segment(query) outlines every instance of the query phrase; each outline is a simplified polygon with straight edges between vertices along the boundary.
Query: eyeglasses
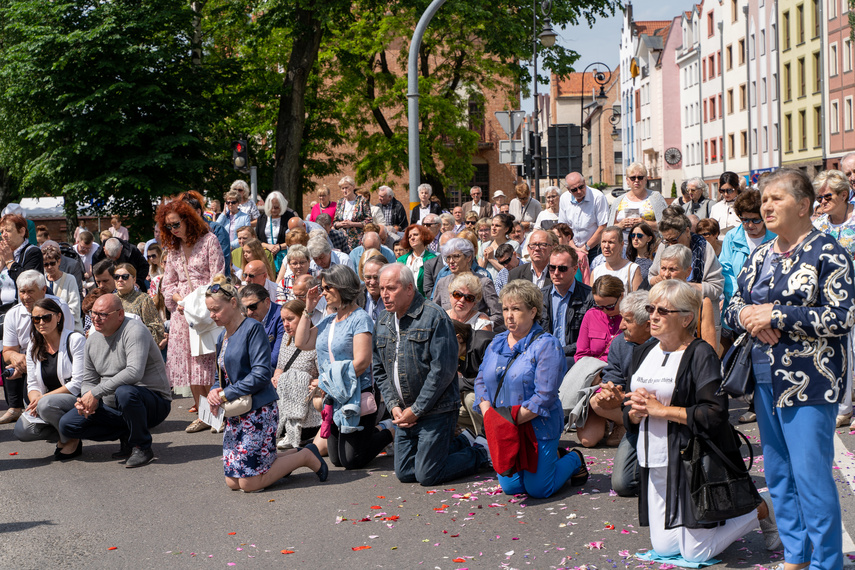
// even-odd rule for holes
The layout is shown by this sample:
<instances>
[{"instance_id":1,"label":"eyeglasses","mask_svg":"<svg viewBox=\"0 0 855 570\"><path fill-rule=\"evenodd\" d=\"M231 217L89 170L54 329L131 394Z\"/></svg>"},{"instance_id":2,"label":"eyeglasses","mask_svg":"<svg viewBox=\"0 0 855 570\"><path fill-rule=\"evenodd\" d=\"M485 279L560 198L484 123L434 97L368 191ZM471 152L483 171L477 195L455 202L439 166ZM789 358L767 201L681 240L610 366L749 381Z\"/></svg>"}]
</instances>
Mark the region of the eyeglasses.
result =
<instances>
[{"instance_id":1,"label":"eyeglasses","mask_svg":"<svg viewBox=\"0 0 855 570\"><path fill-rule=\"evenodd\" d=\"M116 273L114 277L115 280L122 281L129 280L131 277L130 273L126 274L120 274Z\"/></svg>"},{"instance_id":2,"label":"eyeglasses","mask_svg":"<svg viewBox=\"0 0 855 570\"><path fill-rule=\"evenodd\" d=\"M504 260L498 260L498 262L502 265L506 267L509 263L510 264L513 258L513 255L510 256Z\"/></svg>"},{"instance_id":3,"label":"eyeglasses","mask_svg":"<svg viewBox=\"0 0 855 570\"><path fill-rule=\"evenodd\" d=\"M460 253L456 253L448 255L444 258L448 261L452 261L457 262L461 261L464 257L464 255Z\"/></svg>"},{"instance_id":4,"label":"eyeglasses","mask_svg":"<svg viewBox=\"0 0 855 570\"><path fill-rule=\"evenodd\" d=\"M57 266L56 265L59 263L55 261L52 262L44 262L43 265L45 268Z\"/></svg>"},{"instance_id":5,"label":"eyeglasses","mask_svg":"<svg viewBox=\"0 0 855 570\"><path fill-rule=\"evenodd\" d=\"M834 196L834 194L832 193L828 193L820 196L817 196L817 200L820 204L826 201L831 201Z\"/></svg>"},{"instance_id":6,"label":"eyeglasses","mask_svg":"<svg viewBox=\"0 0 855 570\"><path fill-rule=\"evenodd\" d=\"M231 289L231 285L227 289L225 284L216 283L210 286L207 291L208 293L213 294L221 293L228 297L234 297L235 295L234 291L229 289Z\"/></svg>"},{"instance_id":7,"label":"eyeglasses","mask_svg":"<svg viewBox=\"0 0 855 570\"><path fill-rule=\"evenodd\" d=\"M681 231L676 237L672 238L665 238L663 235L662 239L664 242L670 245L674 245L678 243L679 242L679 238L687 231L685 230Z\"/></svg>"},{"instance_id":8,"label":"eyeglasses","mask_svg":"<svg viewBox=\"0 0 855 570\"><path fill-rule=\"evenodd\" d=\"M374 275L364 274L363 272L363 279L365 282L372 281L378 281L379 279L379 275L375 274Z\"/></svg>"},{"instance_id":9,"label":"eyeglasses","mask_svg":"<svg viewBox=\"0 0 855 570\"><path fill-rule=\"evenodd\" d=\"M641 233L634 233L629 236L633 239L642 239L648 236L645 235L647 234Z\"/></svg>"},{"instance_id":10,"label":"eyeglasses","mask_svg":"<svg viewBox=\"0 0 855 570\"><path fill-rule=\"evenodd\" d=\"M166 224L165 223L164 227L167 231L171 231L180 228L181 224L180 222L176 222L178 223Z\"/></svg>"},{"instance_id":11,"label":"eyeglasses","mask_svg":"<svg viewBox=\"0 0 855 570\"><path fill-rule=\"evenodd\" d=\"M578 186L571 188L568 187L568 191L572 193L575 193L585 189L587 184L583 184Z\"/></svg>"},{"instance_id":12,"label":"eyeglasses","mask_svg":"<svg viewBox=\"0 0 855 570\"><path fill-rule=\"evenodd\" d=\"M336 289L335 288L335 287L328 285L324 285L323 284L322 289L324 292L329 292Z\"/></svg>"},{"instance_id":13,"label":"eyeglasses","mask_svg":"<svg viewBox=\"0 0 855 570\"><path fill-rule=\"evenodd\" d=\"M733 188L722 188L719 190L723 193L733 193L737 192L737 190Z\"/></svg>"},{"instance_id":14,"label":"eyeglasses","mask_svg":"<svg viewBox=\"0 0 855 570\"><path fill-rule=\"evenodd\" d=\"M256 274L244 273L243 276L247 279L254 279L263 274Z\"/></svg>"},{"instance_id":15,"label":"eyeglasses","mask_svg":"<svg viewBox=\"0 0 855 570\"><path fill-rule=\"evenodd\" d=\"M549 243L540 242L534 243L536 242L530 242L528 245L529 249L543 249L551 246Z\"/></svg>"},{"instance_id":16,"label":"eyeglasses","mask_svg":"<svg viewBox=\"0 0 855 570\"><path fill-rule=\"evenodd\" d=\"M635 182L638 181L644 180L645 176L628 176L627 178L630 180Z\"/></svg>"},{"instance_id":17,"label":"eyeglasses","mask_svg":"<svg viewBox=\"0 0 855 570\"><path fill-rule=\"evenodd\" d=\"M32 315L31 318L33 323L37 324L43 322L47 324L51 322L53 318L54 314L50 313L40 316Z\"/></svg>"},{"instance_id":18,"label":"eyeglasses","mask_svg":"<svg viewBox=\"0 0 855 570\"><path fill-rule=\"evenodd\" d=\"M159 256L156 254L149 254L148 256L147 254L147 259L151 260L154 259L155 259Z\"/></svg>"},{"instance_id":19,"label":"eyeglasses","mask_svg":"<svg viewBox=\"0 0 855 570\"><path fill-rule=\"evenodd\" d=\"M258 302L251 304L245 305L246 308L251 311L255 311L261 303L261 301L258 301Z\"/></svg>"},{"instance_id":20,"label":"eyeglasses","mask_svg":"<svg viewBox=\"0 0 855 570\"><path fill-rule=\"evenodd\" d=\"M96 319L101 320L105 319L112 314L118 311L118 309L104 313L102 312L90 311L90 318L94 320Z\"/></svg>"},{"instance_id":21,"label":"eyeglasses","mask_svg":"<svg viewBox=\"0 0 855 570\"><path fill-rule=\"evenodd\" d=\"M563 265L554 265L550 264L546 267L548 267L548 271L551 273L558 272L565 273L569 271L571 266Z\"/></svg>"},{"instance_id":22,"label":"eyeglasses","mask_svg":"<svg viewBox=\"0 0 855 570\"><path fill-rule=\"evenodd\" d=\"M678 313L687 313L691 311L683 310L666 309L661 307L657 307L653 305L646 305L645 308L646 312L650 315L657 313L661 316L667 317L671 314Z\"/></svg>"},{"instance_id":23,"label":"eyeglasses","mask_svg":"<svg viewBox=\"0 0 855 570\"><path fill-rule=\"evenodd\" d=\"M465 294L459 291L454 291L451 295L454 299L458 300L462 299L473 304L476 299L475 295L469 294Z\"/></svg>"},{"instance_id":24,"label":"eyeglasses","mask_svg":"<svg viewBox=\"0 0 855 570\"><path fill-rule=\"evenodd\" d=\"M615 301L615 302L609 305L599 305L595 303L593 306L596 309L605 311L610 310L612 310L618 305L619 301Z\"/></svg>"},{"instance_id":25,"label":"eyeglasses","mask_svg":"<svg viewBox=\"0 0 855 570\"><path fill-rule=\"evenodd\" d=\"M426 226L430 226L439 225L439 222L433 222L427 223L429 222L424 222L423 225Z\"/></svg>"},{"instance_id":26,"label":"eyeglasses","mask_svg":"<svg viewBox=\"0 0 855 570\"><path fill-rule=\"evenodd\" d=\"M238 204L238 201L234 200L228 200L225 202L227 205L231 205Z\"/></svg>"},{"instance_id":27,"label":"eyeglasses","mask_svg":"<svg viewBox=\"0 0 855 570\"><path fill-rule=\"evenodd\" d=\"M700 236L706 238L711 236L713 235L709 232L702 232L697 234Z\"/></svg>"},{"instance_id":28,"label":"eyeglasses","mask_svg":"<svg viewBox=\"0 0 855 570\"><path fill-rule=\"evenodd\" d=\"M763 220L759 218L754 218L750 219L740 219L741 224L746 225L759 225L763 223Z\"/></svg>"},{"instance_id":29,"label":"eyeglasses","mask_svg":"<svg viewBox=\"0 0 855 570\"><path fill-rule=\"evenodd\" d=\"M465 223L468 227L469 225L473 226L477 224L477 222L475 221L467 221Z\"/></svg>"},{"instance_id":30,"label":"eyeglasses","mask_svg":"<svg viewBox=\"0 0 855 570\"><path fill-rule=\"evenodd\" d=\"M545 197L547 201L556 199L559 197L555 195L549 195Z\"/></svg>"}]
</instances>

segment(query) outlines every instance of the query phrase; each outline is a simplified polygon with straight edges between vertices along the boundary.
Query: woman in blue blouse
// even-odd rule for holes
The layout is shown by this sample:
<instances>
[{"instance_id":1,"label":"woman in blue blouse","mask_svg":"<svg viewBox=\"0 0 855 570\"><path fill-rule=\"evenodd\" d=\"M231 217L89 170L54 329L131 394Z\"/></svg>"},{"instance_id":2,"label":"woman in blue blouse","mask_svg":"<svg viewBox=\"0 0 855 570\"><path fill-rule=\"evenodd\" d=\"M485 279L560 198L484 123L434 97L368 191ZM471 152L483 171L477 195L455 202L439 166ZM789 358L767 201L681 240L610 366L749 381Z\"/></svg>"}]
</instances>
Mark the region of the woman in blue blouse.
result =
<instances>
[{"instance_id":1,"label":"woman in blue blouse","mask_svg":"<svg viewBox=\"0 0 855 570\"><path fill-rule=\"evenodd\" d=\"M331 404L333 417L328 438L328 451L331 462L336 466L352 469L362 468L379 454L394 438L393 425L389 419L377 425L377 408L371 375L373 322L365 310L357 306L356 300L363 286L354 271L343 265L332 265L320 274L321 284L307 291L306 309L301 316L295 335L296 346L302 350L316 350L320 372L319 386L326 394L325 404ZM311 317L323 292L328 307L335 311L319 322L316 328L312 326ZM363 409L361 403L373 403L372 409Z\"/></svg>"},{"instance_id":2,"label":"woman in blue blouse","mask_svg":"<svg viewBox=\"0 0 855 570\"><path fill-rule=\"evenodd\" d=\"M588 473L581 451L575 449L569 454L559 458L558 445L564 418L557 392L566 371L564 353L556 338L543 330L539 323L543 302L543 293L533 284L522 279L508 282L500 294L506 331L496 336L486 351L475 384L475 406L484 414L494 405L498 407L521 405L516 424L531 422L537 441L537 469L535 473L523 470L507 477L498 475L503 492L510 495L525 493L533 497L542 498L551 496L570 479L572 485L582 485L587 481ZM497 397L496 391L503 373L505 378ZM509 361L517 355L521 357L514 359L507 370Z\"/></svg>"},{"instance_id":3,"label":"woman in blue blouse","mask_svg":"<svg viewBox=\"0 0 855 570\"><path fill-rule=\"evenodd\" d=\"M838 405L843 396L846 355L846 336L855 320L852 256L832 237L812 227L811 218L815 194L809 178L799 170L780 169L761 182L762 202L761 213L768 229L776 233L778 238L756 247L738 278L737 288L724 315L727 325L738 334L746 331L754 337L753 368L756 381L754 402L765 461L765 472L784 549L785 568L843 568L841 518L838 492L832 473L835 423Z\"/></svg>"},{"instance_id":4,"label":"woman in blue blouse","mask_svg":"<svg viewBox=\"0 0 855 570\"><path fill-rule=\"evenodd\" d=\"M274 483L301 466L314 470L322 482L327 479L328 467L312 443L301 449L277 455L275 438L278 421L278 395L270 380L272 375L269 343L263 324L245 317L235 288L221 274L214 277L214 284L206 291L206 305L214 322L225 329L218 339L217 347L218 379L206 397L214 413L218 406L247 394L252 396L252 408L242 415L226 418L223 446L223 459L226 485L233 490L258 491Z\"/></svg>"}]
</instances>

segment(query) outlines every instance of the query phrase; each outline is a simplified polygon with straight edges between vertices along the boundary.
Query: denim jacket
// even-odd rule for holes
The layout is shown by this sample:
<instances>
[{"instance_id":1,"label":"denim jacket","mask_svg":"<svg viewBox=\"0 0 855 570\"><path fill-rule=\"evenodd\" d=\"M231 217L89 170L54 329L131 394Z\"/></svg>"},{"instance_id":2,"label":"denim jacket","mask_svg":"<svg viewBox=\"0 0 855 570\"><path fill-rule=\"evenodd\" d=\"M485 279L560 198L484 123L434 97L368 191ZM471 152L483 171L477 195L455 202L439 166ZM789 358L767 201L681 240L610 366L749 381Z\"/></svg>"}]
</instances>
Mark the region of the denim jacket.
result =
<instances>
[{"instance_id":1,"label":"denim jacket","mask_svg":"<svg viewBox=\"0 0 855 570\"><path fill-rule=\"evenodd\" d=\"M433 302L425 300L421 295L415 295L409 308L399 322L401 337L400 343L397 338L394 312L383 311L377 323L373 340L373 373L375 382L380 389L387 406L390 410L397 406L403 409L410 407L417 417L455 411L461 406L457 376L458 347L453 327L445 311ZM394 384L394 366L397 357L402 400Z\"/></svg>"},{"instance_id":2,"label":"denim jacket","mask_svg":"<svg viewBox=\"0 0 855 570\"><path fill-rule=\"evenodd\" d=\"M271 382L272 372L270 357L270 346L263 325L251 318L245 318L229 340L224 357L224 363L230 380L223 388L224 395L230 401L248 393L252 397L252 411L278 401L278 395ZM220 354L225 334L223 329L217 342L216 355ZM212 389L221 387L218 374Z\"/></svg>"}]
</instances>

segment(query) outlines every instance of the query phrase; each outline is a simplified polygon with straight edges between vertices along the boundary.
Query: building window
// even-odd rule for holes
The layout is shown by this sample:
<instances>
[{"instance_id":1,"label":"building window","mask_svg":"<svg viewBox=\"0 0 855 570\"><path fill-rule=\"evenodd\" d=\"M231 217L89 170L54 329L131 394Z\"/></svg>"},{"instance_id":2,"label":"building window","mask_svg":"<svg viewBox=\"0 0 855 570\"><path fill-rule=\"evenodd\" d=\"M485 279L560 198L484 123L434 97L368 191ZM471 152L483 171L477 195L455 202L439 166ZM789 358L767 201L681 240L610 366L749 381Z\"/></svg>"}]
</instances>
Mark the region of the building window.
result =
<instances>
[{"instance_id":1,"label":"building window","mask_svg":"<svg viewBox=\"0 0 855 570\"><path fill-rule=\"evenodd\" d=\"M709 73L708 75L709 79L713 79L715 76L715 54L713 54L709 56L708 64L709 62Z\"/></svg>"},{"instance_id":2,"label":"building window","mask_svg":"<svg viewBox=\"0 0 855 570\"><path fill-rule=\"evenodd\" d=\"M773 130L772 149L773 151L777 151L779 147L778 141L779 139L779 126L780 125L777 124L773 125Z\"/></svg>"},{"instance_id":3,"label":"building window","mask_svg":"<svg viewBox=\"0 0 855 570\"><path fill-rule=\"evenodd\" d=\"M797 32L797 43L801 44L805 42L805 27L804 6L800 4L797 8L796 22Z\"/></svg>"},{"instance_id":4,"label":"building window","mask_svg":"<svg viewBox=\"0 0 855 570\"><path fill-rule=\"evenodd\" d=\"M731 159L735 158L735 135L732 133L728 135L728 157Z\"/></svg>"},{"instance_id":5,"label":"building window","mask_svg":"<svg viewBox=\"0 0 855 570\"><path fill-rule=\"evenodd\" d=\"M717 141L715 140L711 140L710 143L710 162L714 162L713 163L718 161L717 148Z\"/></svg>"},{"instance_id":6,"label":"building window","mask_svg":"<svg viewBox=\"0 0 855 570\"><path fill-rule=\"evenodd\" d=\"M813 24L813 39L816 39L820 37L821 31L820 7L819 0L812 0Z\"/></svg>"},{"instance_id":7,"label":"building window","mask_svg":"<svg viewBox=\"0 0 855 570\"><path fill-rule=\"evenodd\" d=\"M709 163L708 145L708 141L704 141L704 163L707 164Z\"/></svg>"},{"instance_id":8,"label":"building window","mask_svg":"<svg viewBox=\"0 0 855 570\"><path fill-rule=\"evenodd\" d=\"M798 96L803 98L806 94L806 80L805 59L800 57L797 61L798 85Z\"/></svg>"},{"instance_id":9,"label":"building window","mask_svg":"<svg viewBox=\"0 0 855 570\"><path fill-rule=\"evenodd\" d=\"M719 116L723 116L724 112L722 104L722 95L718 93L718 112Z\"/></svg>"},{"instance_id":10,"label":"building window","mask_svg":"<svg viewBox=\"0 0 855 570\"><path fill-rule=\"evenodd\" d=\"M738 0L731 0L731 11L732 23L733 23L737 22L738 18Z\"/></svg>"},{"instance_id":11,"label":"building window","mask_svg":"<svg viewBox=\"0 0 855 570\"><path fill-rule=\"evenodd\" d=\"M771 26L770 48L772 52L773 51L777 50L777 42L778 44L777 35L777 26L773 23Z\"/></svg>"},{"instance_id":12,"label":"building window","mask_svg":"<svg viewBox=\"0 0 855 570\"><path fill-rule=\"evenodd\" d=\"M835 100L831 102L829 118L830 133L835 134L839 133L839 100Z\"/></svg>"},{"instance_id":13,"label":"building window","mask_svg":"<svg viewBox=\"0 0 855 570\"><path fill-rule=\"evenodd\" d=\"M820 56L820 52L815 52L813 55L814 76L813 79L814 87L813 91L815 94L820 92L821 88L822 77L822 73Z\"/></svg>"},{"instance_id":14,"label":"building window","mask_svg":"<svg viewBox=\"0 0 855 570\"><path fill-rule=\"evenodd\" d=\"M763 126L763 130L762 141L761 140L762 146L762 152L765 152L764 153L768 151L768 127Z\"/></svg>"},{"instance_id":15,"label":"building window","mask_svg":"<svg viewBox=\"0 0 855 570\"><path fill-rule=\"evenodd\" d=\"M756 128L755 128L753 129L752 130L752 136L751 140L752 146L752 150L751 154L757 155L758 151L758 132Z\"/></svg>"},{"instance_id":16,"label":"building window","mask_svg":"<svg viewBox=\"0 0 855 570\"><path fill-rule=\"evenodd\" d=\"M485 194L483 195L488 195L490 184L490 173L488 164L474 164L475 170L473 174L473 178L470 186L479 186Z\"/></svg>"},{"instance_id":17,"label":"building window","mask_svg":"<svg viewBox=\"0 0 855 570\"><path fill-rule=\"evenodd\" d=\"M760 38L760 55L762 56L766 54L766 30L764 29L759 33L761 33Z\"/></svg>"},{"instance_id":18,"label":"building window","mask_svg":"<svg viewBox=\"0 0 855 570\"><path fill-rule=\"evenodd\" d=\"M714 22L714 16L712 11L710 11L707 15L708 37L712 37L714 34L715 25Z\"/></svg>"},{"instance_id":19,"label":"building window","mask_svg":"<svg viewBox=\"0 0 855 570\"><path fill-rule=\"evenodd\" d=\"M848 38L844 40L843 47L843 71L844 73L852 71L852 55L851 40Z\"/></svg>"},{"instance_id":20,"label":"building window","mask_svg":"<svg viewBox=\"0 0 855 570\"><path fill-rule=\"evenodd\" d=\"M714 96L712 99L711 97L709 101L710 117L710 121L712 121L716 120L716 104Z\"/></svg>"},{"instance_id":21,"label":"building window","mask_svg":"<svg viewBox=\"0 0 855 570\"><path fill-rule=\"evenodd\" d=\"M837 0L828 0L828 12L829 20L834 20L837 16Z\"/></svg>"},{"instance_id":22,"label":"building window","mask_svg":"<svg viewBox=\"0 0 855 570\"><path fill-rule=\"evenodd\" d=\"M853 105L852 96L844 98L844 131L851 131L853 128Z\"/></svg>"},{"instance_id":23,"label":"building window","mask_svg":"<svg viewBox=\"0 0 855 570\"><path fill-rule=\"evenodd\" d=\"M829 48L829 75L833 77L838 74L838 48L837 43L832 43Z\"/></svg>"},{"instance_id":24,"label":"building window","mask_svg":"<svg viewBox=\"0 0 855 570\"><path fill-rule=\"evenodd\" d=\"M746 55L745 50L746 49L745 42L745 38L738 40L739 58L739 65L745 64L745 59Z\"/></svg>"},{"instance_id":25,"label":"building window","mask_svg":"<svg viewBox=\"0 0 855 570\"><path fill-rule=\"evenodd\" d=\"M746 130L742 130L740 134L740 154L742 157L747 156L748 134Z\"/></svg>"},{"instance_id":26,"label":"building window","mask_svg":"<svg viewBox=\"0 0 855 570\"><path fill-rule=\"evenodd\" d=\"M815 144L815 148L821 147L822 143L822 111L821 106L816 106L814 109L814 128Z\"/></svg>"},{"instance_id":27,"label":"building window","mask_svg":"<svg viewBox=\"0 0 855 570\"><path fill-rule=\"evenodd\" d=\"M749 59L753 61L754 60L755 60L756 49L755 34L751 34L750 36L749 47Z\"/></svg>"},{"instance_id":28,"label":"building window","mask_svg":"<svg viewBox=\"0 0 855 570\"><path fill-rule=\"evenodd\" d=\"M757 104L757 86L756 81L752 81L751 84L751 90L750 94L751 106L756 108Z\"/></svg>"},{"instance_id":29,"label":"building window","mask_svg":"<svg viewBox=\"0 0 855 570\"><path fill-rule=\"evenodd\" d=\"M791 114L785 114L785 137L786 137L784 150L790 154L793 150L793 139L792 118Z\"/></svg>"},{"instance_id":30,"label":"building window","mask_svg":"<svg viewBox=\"0 0 855 570\"><path fill-rule=\"evenodd\" d=\"M702 104L703 104L703 122L707 124L708 119L707 106L707 100L704 100Z\"/></svg>"},{"instance_id":31,"label":"building window","mask_svg":"<svg viewBox=\"0 0 855 570\"><path fill-rule=\"evenodd\" d=\"M792 100L792 90L791 86L792 82L790 62L784 65L784 94L785 96L784 101L787 102Z\"/></svg>"},{"instance_id":32,"label":"building window","mask_svg":"<svg viewBox=\"0 0 855 570\"><path fill-rule=\"evenodd\" d=\"M803 151L807 149L807 133L806 114L806 110L799 110L799 139L800 145L799 150Z\"/></svg>"},{"instance_id":33,"label":"building window","mask_svg":"<svg viewBox=\"0 0 855 570\"><path fill-rule=\"evenodd\" d=\"M733 52L732 45L728 45L725 49L726 67L727 70L732 70L733 66Z\"/></svg>"},{"instance_id":34,"label":"building window","mask_svg":"<svg viewBox=\"0 0 855 570\"><path fill-rule=\"evenodd\" d=\"M761 80L761 88L760 90L761 104L766 104L767 100L767 81L765 77L764 76Z\"/></svg>"},{"instance_id":35,"label":"building window","mask_svg":"<svg viewBox=\"0 0 855 570\"><path fill-rule=\"evenodd\" d=\"M729 89L727 92L727 113L731 115L734 111L734 96L733 89Z\"/></svg>"},{"instance_id":36,"label":"building window","mask_svg":"<svg viewBox=\"0 0 855 570\"><path fill-rule=\"evenodd\" d=\"M772 100L777 102L778 98L778 92L779 86L777 73L772 73Z\"/></svg>"},{"instance_id":37,"label":"building window","mask_svg":"<svg viewBox=\"0 0 855 570\"><path fill-rule=\"evenodd\" d=\"M790 49L791 45L790 24L790 15L789 11L785 11L782 15L782 23L783 45L783 49L786 50Z\"/></svg>"},{"instance_id":38,"label":"building window","mask_svg":"<svg viewBox=\"0 0 855 570\"><path fill-rule=\"evenodd\" d=\"M740 98L739 107L739 111L745 111L747 104L747 100L746 85L742 84L739 88L739 100Z\"/></svg>"}]
</instances>

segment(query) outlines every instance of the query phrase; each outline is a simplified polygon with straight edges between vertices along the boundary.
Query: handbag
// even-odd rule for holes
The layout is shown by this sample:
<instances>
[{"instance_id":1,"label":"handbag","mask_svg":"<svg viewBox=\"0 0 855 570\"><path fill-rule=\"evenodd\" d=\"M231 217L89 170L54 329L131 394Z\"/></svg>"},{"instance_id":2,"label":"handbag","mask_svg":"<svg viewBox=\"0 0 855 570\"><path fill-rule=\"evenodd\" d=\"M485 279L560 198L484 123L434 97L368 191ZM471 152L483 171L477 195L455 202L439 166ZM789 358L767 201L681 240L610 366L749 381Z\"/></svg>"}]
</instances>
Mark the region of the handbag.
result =
<instances>
[{"instance_id":1,"label":"handbag","mask_svg":"<svg viewBox=\"0 0 855 570\"><path fill-rule=\"evenodd\" d=\"M377 412L377 405L373 387L372 389L361 393L360 400L360 416L365 416Z\"/></svg>"},{"instance_id":2,"label":"handbag","mask_svg":"<svg viewBox=\"0 0 855 570\"><path fill-rule=\"evenodd\" d=\"M692 512L697 522L703 524L713 524L746 514L756 509L762 500L749 474L754 457L752 448L745 435L728 424L732 434L741 448L740 436L748 446L751 459L747 468L741 461L737 466L704 434L694 436L687 446L681 452L681 459L688 479L692 505Z\"/></svg>"},{"instance_id":3,"label":"handbag","mask_svg":"<svg viewBox=\"0 0 855 570\"><path fill-rule=\"evenodd\" d=\"M252 395L246 394L222 404L224 412L224 417L232 417L242 415L248 412L252 409ZM217 366L220 386L223 386L222 369L221 367Z\"/></svg>"},{"instance_id":4,"label":"handbag","mask_svg":"<svg viewBox=\"0 0 855 570\"><path fill-rule=\"evenodd\" d=\"M726 394L736 398L753 395L755 380L752 367L752 351L754 344L754 338L747 333L743 333L734 343L722 359L722 382L718 392L719 395Z\"/></svg>"}]
</instances>

